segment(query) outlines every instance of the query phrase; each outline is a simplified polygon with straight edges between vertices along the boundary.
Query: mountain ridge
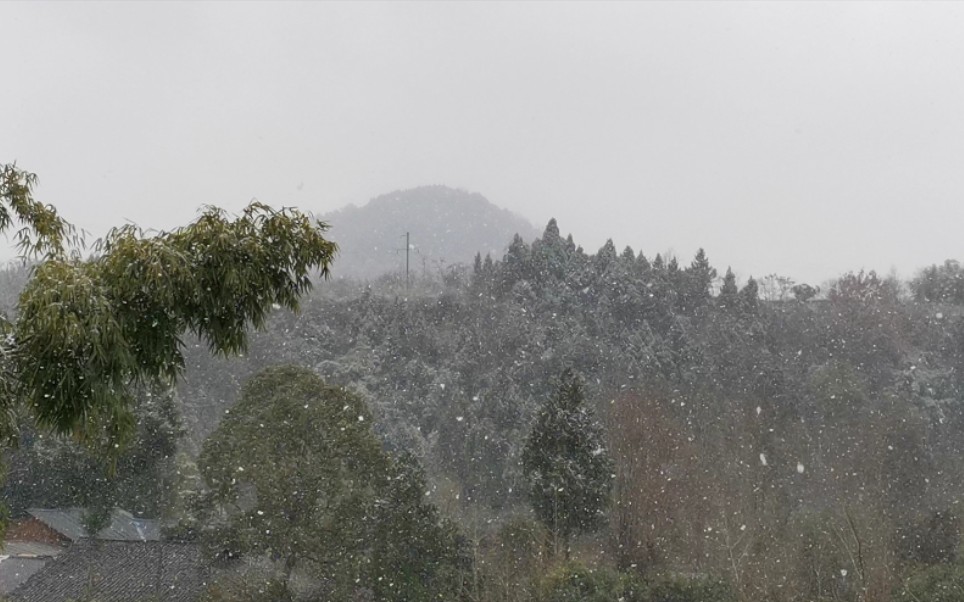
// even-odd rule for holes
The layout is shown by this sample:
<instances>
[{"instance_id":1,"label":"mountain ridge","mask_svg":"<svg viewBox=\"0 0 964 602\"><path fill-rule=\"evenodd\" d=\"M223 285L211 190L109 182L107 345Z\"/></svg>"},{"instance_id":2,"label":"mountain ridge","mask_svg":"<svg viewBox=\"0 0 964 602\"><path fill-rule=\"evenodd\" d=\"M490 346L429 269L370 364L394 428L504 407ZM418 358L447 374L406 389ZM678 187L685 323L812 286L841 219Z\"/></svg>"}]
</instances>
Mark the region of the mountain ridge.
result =
<instances>
[{"instance_id":1,"label":"mountain ridge","mask_svg":"<svg viewBox=\"0 0 964 602\"><path fill-rule=\"evenodd\" d=\"M318 217L331 226L330 239L338 243L340 250L332 269L332 275L337 278L372 279L387 273L405 274L405 236L409 234L410 270L415 274L440 271L457 264L470 265L476 253L500 258L516 233L529 242L540 235L529 221L507 209L498 207L479 193L442 185L428 185L381 194L360 206L352 204Z\"/></svg>"}]
</instances>

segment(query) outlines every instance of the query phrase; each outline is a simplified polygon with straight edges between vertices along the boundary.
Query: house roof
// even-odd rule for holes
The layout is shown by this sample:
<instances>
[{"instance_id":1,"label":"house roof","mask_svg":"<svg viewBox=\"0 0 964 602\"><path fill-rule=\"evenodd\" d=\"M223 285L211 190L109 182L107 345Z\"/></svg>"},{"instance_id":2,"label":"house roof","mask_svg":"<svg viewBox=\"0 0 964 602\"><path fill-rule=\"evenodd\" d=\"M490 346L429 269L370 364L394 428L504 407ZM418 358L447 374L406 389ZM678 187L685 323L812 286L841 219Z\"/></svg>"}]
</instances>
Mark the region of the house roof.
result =
<instances>
[{"instance_id":1,"label":"house roof","mask_svg":"<svg viewBox=\"0 0 964 602\"><path fill-rule=\"evenodd\" d=\"M113 509L109 524L103 529L97 533L97 539L123 541L160 541L160 522L156 520L135 518L129 513L120 509ZM86 538L87 534L83 524L84 509L75 507L64 509L28 509L28 513L54 530L73 541Z\"/></svg>"},{"instance_id":2,"label":"house roof","mask_svg":"<svg viewBox=\"0 0 964 602\"><path fill-rule=\"evenodd\" d=\"M63 548L35 542L19 542L11 541L3 543L3 549L0 553L0 594L8 594L42 568L48 561L62 552Z\"/></svg>"},{"instance_id":3,"label":"house roof","mask_svg":"<svg viewBox=\"0 0 964 602\"><path fill-rule=\"evenodd\" d=\"M161 602L196 602L205 584L205 577L198 547L192 544L159 542L138 542L95 540L86 540L69 548L14 590L8 597L15 602L64 602L92 598L100 602L142 602L146 600Z\"/></svg>"},{"instance_id":4,"label":"house roof","mask_svg":"<svg viewBox=\"0 0 964 602\"><path fill-rule=\"evenodd\" d=\"M52 557L59 555L64 548L43 543L14 541L8 541L3 543L2 551L0 551L0 558L9 557L35 558Z\"/></svg>"},{"instance_id":5,"label":"house roof","mask_svg":"<svg viewBox=\"0 0 964 602\"><path fill-rule=\"evenodd\" d=\"M49 558L39 557L16 557L0 556L0 594L8 594L24 582L31 576L42 569Z\"/></svg>"}]
</instances>

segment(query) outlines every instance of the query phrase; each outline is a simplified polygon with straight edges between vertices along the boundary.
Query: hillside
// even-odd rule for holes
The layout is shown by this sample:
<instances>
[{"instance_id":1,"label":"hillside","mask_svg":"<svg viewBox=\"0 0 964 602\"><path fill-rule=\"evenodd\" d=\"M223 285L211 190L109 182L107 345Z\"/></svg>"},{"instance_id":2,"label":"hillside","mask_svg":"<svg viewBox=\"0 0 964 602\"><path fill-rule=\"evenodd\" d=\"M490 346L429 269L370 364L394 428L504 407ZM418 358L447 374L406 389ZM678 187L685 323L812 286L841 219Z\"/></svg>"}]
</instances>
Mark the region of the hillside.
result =
<instances>
[{"instance_id":1,"label":"hillside","mask_svg":"<svg viewBox=\"0 0 964 602\"><path fill-rule=\"evenodd\" d=\"M481 195L440 185L421 187L382 195L359 207L352 205L319 217L332 226L329 236L339 244L340 252L332 270L335 278L373 278L386 273L403 274L405 269L405 234L410 232L410 267L412 275L433 274L455 264L470 265L476 253L491 253L494 259L500 259L516 232L529 242L539 234L527 220L507 210L498 208Z\"/></svg>"}]
</instances>

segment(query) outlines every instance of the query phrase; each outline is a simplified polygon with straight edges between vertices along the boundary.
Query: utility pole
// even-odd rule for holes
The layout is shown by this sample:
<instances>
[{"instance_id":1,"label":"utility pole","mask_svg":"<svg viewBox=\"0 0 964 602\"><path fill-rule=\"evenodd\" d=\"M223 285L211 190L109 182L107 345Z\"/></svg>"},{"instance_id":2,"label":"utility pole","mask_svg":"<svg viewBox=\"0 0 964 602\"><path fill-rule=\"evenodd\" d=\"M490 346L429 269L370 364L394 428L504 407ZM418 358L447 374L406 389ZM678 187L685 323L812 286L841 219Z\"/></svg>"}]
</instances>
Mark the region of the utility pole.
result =
<instances>
[{"instance_id":1,"label":"utility pole","mask_svg":"<svg viewBox=\"0 0 964 602\"><path fill-rule=\"evenodd\" d=\"M406 289L408 289L410 285L410 252L411 248L410 241L410 233L406 232L404 236L406 240L406 245L405 249L406 257Z\"/></svg>"}]
</instances>

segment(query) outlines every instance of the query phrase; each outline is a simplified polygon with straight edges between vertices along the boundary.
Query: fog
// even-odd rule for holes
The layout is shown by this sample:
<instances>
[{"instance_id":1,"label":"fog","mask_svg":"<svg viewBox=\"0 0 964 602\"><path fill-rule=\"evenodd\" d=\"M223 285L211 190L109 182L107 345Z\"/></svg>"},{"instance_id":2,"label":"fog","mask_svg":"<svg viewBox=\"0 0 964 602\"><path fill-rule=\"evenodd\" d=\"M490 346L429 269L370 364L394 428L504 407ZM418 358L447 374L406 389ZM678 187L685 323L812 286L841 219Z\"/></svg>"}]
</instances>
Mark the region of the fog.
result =
<instances>
[{"instance_id":1,"label":"fog","mask_svg":"<svg viewBox=\"0 0 964 602\"><path fill-rule=\"evenodd\" d=\"M704 246L716 266L732 265L741 277L777 273L816 283L862 266L909 277L917 268L959 255L964 127L962 74L964 6L949 4L846 3L334 4L4 3L0 8L0 52L5 58L1 99L0 156L40 175L39 197L96 237L125 220L160 229L185 224L206 203L238 210L251 199L325 212L393 190L433 183L466 188L526 217L540 229L551 216L593 251L608 238L651 254L673 250L685 259Z\"/></svg>"}]
</instances>

